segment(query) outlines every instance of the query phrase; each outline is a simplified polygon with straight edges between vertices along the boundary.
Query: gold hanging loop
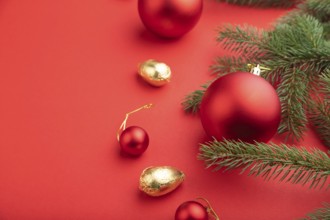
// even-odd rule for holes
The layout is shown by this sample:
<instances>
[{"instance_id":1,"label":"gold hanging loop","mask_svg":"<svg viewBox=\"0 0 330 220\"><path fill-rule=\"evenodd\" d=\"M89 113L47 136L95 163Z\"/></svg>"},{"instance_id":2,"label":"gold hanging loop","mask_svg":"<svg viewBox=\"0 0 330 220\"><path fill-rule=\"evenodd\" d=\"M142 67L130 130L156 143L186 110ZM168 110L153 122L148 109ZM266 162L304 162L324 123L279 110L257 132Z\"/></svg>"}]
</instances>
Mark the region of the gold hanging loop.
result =
<instances>
[{"instance_id":1,"label":"gold hanging loop","mask_svg":"<svg viewBox=\"0 0 330 220\"><path fill-rule=\"evenodd\" d=\"M126 114L125 118L118 130L117 133L117 139L119 143L120 136L121 132L125 130L126 129L126 125L128 118L130 115L143 109L148 109L154 106L152 105L154 104L151 103L144 105L139 108L127 113Z\"/></svg>"},{"instance_id":2,"label":"gold hanging loop","mask_svg":"<svg viewBox=\"0 0 330 220\"><path fill-rule=\"evenodd\" d=\"M197 200L201 200L207 204L206 207L207 212L216 220L220 220L220 219L217 214L212 207L209 201L206 199L202 197L198 197L198 198L195 199Z\"/></svg>"}]
</instances>

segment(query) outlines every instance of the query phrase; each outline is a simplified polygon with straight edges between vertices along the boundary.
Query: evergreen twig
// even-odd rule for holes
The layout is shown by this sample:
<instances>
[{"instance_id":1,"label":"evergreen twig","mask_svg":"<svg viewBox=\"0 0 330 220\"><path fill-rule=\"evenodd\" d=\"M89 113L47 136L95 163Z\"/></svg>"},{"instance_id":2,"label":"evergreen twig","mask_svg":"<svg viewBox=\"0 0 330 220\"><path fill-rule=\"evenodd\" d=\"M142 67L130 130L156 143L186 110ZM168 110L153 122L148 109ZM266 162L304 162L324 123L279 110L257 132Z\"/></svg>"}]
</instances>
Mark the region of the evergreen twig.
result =
<instances>
[{"instance_id":1,"label":"evergreen twig","mask_svg":"<svg viewBox=\"0 0 330 220\"><path fill-rule=\"evenodd\" d=\"M293 18L306 14L310 15L314 17L320 21L324 28L324 31L326 39L330 39L330 0L307 0L300 3L302 4L297 5L297 9L294 10L290 12L285 16L279 19L279 23L282 23L292 19Z\"/></svg>"},{"instance_id":2,"label":"evergreen twig","mask_svg":"<svg viewBox=\"0 0 330 220\"><path fill-rule=\"evenodd\" d=\"M219 77L226 74L231 72L242 71L246 71L247 67L246 63L254 63L243 58L241 57L234 57L224 56L222 57L217 57L215 61L215 64L210 66L210 68L213 74L217 74Z\"/></svg>"},{"instance_id":3,"label":"evergreen twig","mask_svg":"<svg viewBox=\"0 0 330 220\"><path fill-rule=\"evenodd\" d=\"M306 216L308 217L301 220L323 220L330 219L330 204L326 203L325 202L323 207L316 210L312 213L310 213Z\"/></svg>"},{"instance_id":4,"label":"evergreen twig","mask_svg":"<svg viewBox=\"0 0 330 220\"><path fill-rule=\"evenodd\" d=\"M285 7L283 8L292 7L302 1L300 0L217 0L217 1L230 3L231 4L246 5L250 6L267 7Z\"/></svg>"},{"instance_id":5,"label":"evergreen twig","mask_svg":"<svg viewBox=\"0 0 330 220\"><path fill-rule=\"evenodd\" d=\"M273 144L268 144L255 142L254 144L247 143L240 141L231 141L227 140L221 141L214 140L201 145L198 158L205 161L207 168L215 166L214 171L225 167L225 171L238 168L242 168L241 174L242 173L249 169L249 175L257 176L261 176L266 180L277 179L295 184L300 184L304 185L308 183L311 188L322 188L325 184L327 179L330 174L330 159L327 154L317 149L313 149L310 153L304 148L290 147L284 144L279 145Z\"/></svg>"},{"instance_id":6,"label":"evergreen twig","mask_svg":"<svg viewBox=\"0 0 330 220\"><path fill-rule=\"evenodd\" d=\"M320 77L320 81L319 85L320 87L320 91L322 98L318 98L318 100L317 101L313 101L311 105L309 107L309 119L312 125L315 129L319 137L324 144L325 145L330 148L330 69L329 69Z\"/></svg>"},{"instance_id":7,"label":"evergreen twig","mask_svg":"<svg viewBox=\"0 0 330 220\"><path fill-rule=\"evenodd\" d=\"M315 102L315 103L310 109L310 114L309 118L312 125L315 129L320 139L323 143L325 145L330 148L330 102Z\"/></svg>"},{"instance_id":8,"label":"evergreen twig","mask_svg":"<svg viewBox=\"0 0 330 220\"><path fill-rule=\"evenodd\" d=\"M199 110L199 106L202 98L206 90L210 83L206 83L208 84L201 85L202 89L197 90L191 93L185 97L182 103L183 109L188 113L197 113Z\"/></svg>"},{"instance_id":9,"label":"evergreen twig","mask_svg":"<svg viewBox=\"0 0 330 220\"><path fill-rule=\"evenodd\" d=\"M278 129L278 133L288 133L289 137L295 138L299 140L302 136L306 129L307 122L307 118L306 114L305 107L307 103L308 93L306 86L306 81L303 72L297 69L289 70L286 71L293 71L289 74L284 74L282 81L277 90L280 99L281 105L281 116L282 118L281 123Z\"/></svg>"}]
</instances>

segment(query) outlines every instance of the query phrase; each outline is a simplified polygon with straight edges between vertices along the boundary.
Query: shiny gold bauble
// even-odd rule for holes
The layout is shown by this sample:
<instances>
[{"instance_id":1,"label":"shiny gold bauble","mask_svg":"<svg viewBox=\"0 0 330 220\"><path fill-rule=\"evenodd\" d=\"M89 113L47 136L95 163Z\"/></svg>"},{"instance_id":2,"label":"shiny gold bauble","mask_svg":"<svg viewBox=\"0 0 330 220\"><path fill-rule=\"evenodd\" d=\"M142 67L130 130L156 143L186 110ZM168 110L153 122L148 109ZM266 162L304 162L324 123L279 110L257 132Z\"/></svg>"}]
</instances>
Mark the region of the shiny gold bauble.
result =
<instances>
[{"instance_id":1,"label":"shiny gold bauble","mask_svg":"<svg viewBox=\"0 0 330 220\"><path fill-rule=\"evenodd\" d=\"M141 77L147 82L152 85L158 87L162 86L166 84L170 81L171 75L171 71L170 67L166 64L152 59L146 61L139 65L139 69L138 72Z\"/></svg>"},{"instance_id":2,"label":"shiny gold bauble","mask_svg":"<svg viewBox=\"0 0 330 220\"><path fill-rule=\"evenodd\" d=\"M140 180L139 189L147 194L151 196L155 196L155 197L164 195L171 192L177 188L184 180L185 176L183 172L174 167L168 166L159 166L157 167L149 167L144 170L143 171L140 177Z\"/></svg>"}]
</instances>

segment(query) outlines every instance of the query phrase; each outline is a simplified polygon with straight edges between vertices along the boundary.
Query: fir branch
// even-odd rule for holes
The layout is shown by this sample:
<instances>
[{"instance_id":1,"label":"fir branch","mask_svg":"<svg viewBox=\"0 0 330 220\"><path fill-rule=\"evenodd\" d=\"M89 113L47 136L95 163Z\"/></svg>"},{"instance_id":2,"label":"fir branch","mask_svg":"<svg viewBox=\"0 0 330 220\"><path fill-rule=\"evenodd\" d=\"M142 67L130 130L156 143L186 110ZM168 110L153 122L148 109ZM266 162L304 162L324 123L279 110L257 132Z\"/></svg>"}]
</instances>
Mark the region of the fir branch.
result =
<instances>
[{"instance_id":1,"label":"fir branch","mask_svg":"<svg viewBox=\"0 0 330 220\"><path fill-rule=\"evenodd\" d=\"M310 213L307 215L308 217L301 220L323 220L330 219L330 204L326 203L325 203L322 208L320 208L316 210L312 213Z\"/></svg>"},{"instance_id":2,"label":"fir branch","mask_svg":"<svg viewBox=\"0 0 330 220\"><path fill-rule=\"evenodd\" d=\"M280 18L279 18L278 22L281 23L285 23L293 18L298 17L296 16L308 15L312 16L319 20L321 23L325 23L330 21L330 0L305 0L298 4L296 9L289 12L284 16Z\"/></svg>"},{"instance_id":3,"label":"fir branch","mask_svg":"<svg viewBox=\"0 0 330 220\"><path fill-rule=\"evenodd\" d=\"M324 32L325 38L325 39L330 40L330 22L326 22L328 23L323 23Z\"/></svg>"},{"instance_id":4,"label":"fir branch","mask_svg":"<svg viewBox=\"0 0 330 220\"><path fill-rule=\"evenodd\" d=\"M315 101L313 100L310 104L308 109L309 111L309 119L314 129L318 135L320 139L324 144L325 145L330 148L330 69L329 69L324 72L324 73L319 79L319 84L318 82L319 89L318 93L320 94L318 98L314 98L317 100Z\"/></svg>"},{"instance_id":5,"label":"fir branch","mask_svg":"<svg viewBox=\"0 0 330 220\"><path fill-rule=\"evenodd\" d=\"M324 144L325 145L330 148L330 102L325 101L323 102L315 102L315 104L311 106L309 111L310 115L309 114L309 119L313 127L316 131L320 139Z\"/></svg>"},{"instance_id":6,"label":"fir branch","mask_svg":"<svg viewBox=\"0 0 330 220\"><path fill-rule=\"evenodd\" d=\"M281 117L282 115L281 123L278 129L278 133L288 133L290 137L295 138L299 140L302 136L306 128L307 122L307 118L305 108L307 104L308 90L307 92L306 83L307 85L305 74L300 70L294 69L291 74L283 73L282 80L277 90L280 99L281 105Z\"/></svg>"},{"instance_id":7,"label":"fir branch","mask_svg":"<svg viewBox=\"0 0 330 220\"><path fill-rule=\"evenodd\" d=\"M302 1L300 0L217 0L217 1L230 3L231 4L244 5L262 7L281 7L286 8L291 7L295 5L300 2Z\"/></svg>"},{"instance_id":8,"label":"fir branch","mask_svg":"<svg viewBox=\"0 0 330 220\"><path fill-rule=\"evenodd\" d=\"M202 89L194 91L185 97L183 102L182 103L183 108L185 112L190 113L197 113L199 110L199 106L202 98L206 90L210 83L206 83L208 84L201 85Z\"/></svg>"},{"instance_id":9,"label":"fir branch","mask_svg":"<svg viewBox=\"0 0 330 220\"><path fill-rule=\"evenodd\" d=\"M315 17L316 18L321 22L329 22L330 20L330 0L308 0L303 3L298 5L298 9L304 13L308 14Z\"/></svg>"},{"instance_id":10,"label":"fir branch","mask_svg":"<svg viewBox=\"0 0 330 220\"><path fill-rule=\"evenodd\" d=\"M233 141L225 140L220 142L216 140L203 144L201 144L200 151L198 158L205 161L207 169L208 168L215 166L214 171L225 167L225 171L238 168L242 168L241 174L242 173L249 169L249 175L257 176L261 176L266 180L270 180L270 179L289 182L296 184L300 184L304 185L308 183L311 188L322 188L325 184L327 179L330 174L330 159L327 154L317 149L315 149L309 152L304 148L289 147L285 144L277 145L272 143L270 144L256 142L253 144L240 141Z\"/></svg>"},{"instance_id":11,"label":"fir branch","mask_svg":"<svg viewBox=\"0 0 330 220\"><path fill-rule=\"evenodd\" d=\"M247 69L247 63L252 63L252 62L242 58L243 57L232 57L224 56L222 57L217 57L215 61L215 64L211 65L210 70L211 68L212 73L217 74L219 77L226 74L227 73L239 71L246 71Z\"/></svg>"},{"instance_id":12,"label":"fir branch","mask_svg":"<svg viewBox=\"0 0 330 220\"><path fill-rule=\"evenodd\" d=\"M286 50L281 52L294 52L294 54L303 55L302 57L309 56L311 55L306 52L306 47L312 49L316 50L318 49L322 51L325 42L324 37L324 30L322 25L315 17L308 15L304 15L300 16L296 16L286 23L280 24L277 25L272 33L276 34L278 40L281 41L277 43L284 43L285 46L293 46L294 50L290 48L285 48ZM287 38L285 42L283 36ZM272 48L277 48L276 46Z\"/></svg>"},{"instance_id":13,"label":"fir branch","mask_svg":"<svg viewBox=\"0 0 330 220\"><path fill-rule=\"evenodd\" d=\"M224 49L230 50L237 53L238 56L247 57L251 59L256 60L260 55L259 50L262 43L262 37L263 31L251 26L246 25L244 26L234 26L229 24L225 26L220 28L219 31L218 37L216 38L217 42L222 43Z\"/></svg>"},{"instance_id":14,"label":"fir branch","mask_svg":"<svg viewBox=\"0 0 330 220\"><path fill-rule=\"evenodd\" d=\"M321 92L323 93L325 101L330 102L330 68L328 68L321 76L320 78L321 82Z\"/></svg>"},{"instance_id":15,"label":"fir branch","mask_svg":"<svg viewBox=\"0 0 330 220\"><path fill-rule=\"evenodd\" d=\"M302 1L302 3L297 5L297 9L294 10L288 13L284 16L279 19L278 18L278 23L286 23L291 20L297 17L298 16L306 15L310 15L314 17L320 21L324 29L325 38L328 39L330 38L330 0L305 0L307 1Z\"/></svg>"}]
</instances>

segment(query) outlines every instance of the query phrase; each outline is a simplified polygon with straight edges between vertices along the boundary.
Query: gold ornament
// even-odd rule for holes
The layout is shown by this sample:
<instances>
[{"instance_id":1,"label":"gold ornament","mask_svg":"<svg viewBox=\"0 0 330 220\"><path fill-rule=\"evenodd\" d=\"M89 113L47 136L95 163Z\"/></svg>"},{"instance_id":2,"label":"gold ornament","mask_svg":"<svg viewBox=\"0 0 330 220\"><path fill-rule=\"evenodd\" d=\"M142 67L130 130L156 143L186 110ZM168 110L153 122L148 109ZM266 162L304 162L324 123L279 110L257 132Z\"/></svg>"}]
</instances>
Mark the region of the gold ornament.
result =
<instances>
[{"instance_id":1,"label":"gold ornament","mask_svg":"<svg viewBox=\"0 0 330 220\"><path fill-rule=\"evenodd\" d=\"M170 81L171 75L171 71L170 67L166 64L152 59L146 61L139 65L139 69L138 72L141 77L147 82L152 85L158 87L162 86L166 84Z\"/></svg>"},{"instance_id":2,"label":"gold ornament","mask_svg":"<svg viewBox=\"0 0 330 220\"><path fill-rule=\"evenodd\" d=\"M143 171L140 177L140 182L139 189L149 195L154 197L161 196L173 191L174 190L184 181L185 177L184 173L176 168L169 166L160 166L158 167L149 167L144 170Z\"/></svg>"}]
</instances>

